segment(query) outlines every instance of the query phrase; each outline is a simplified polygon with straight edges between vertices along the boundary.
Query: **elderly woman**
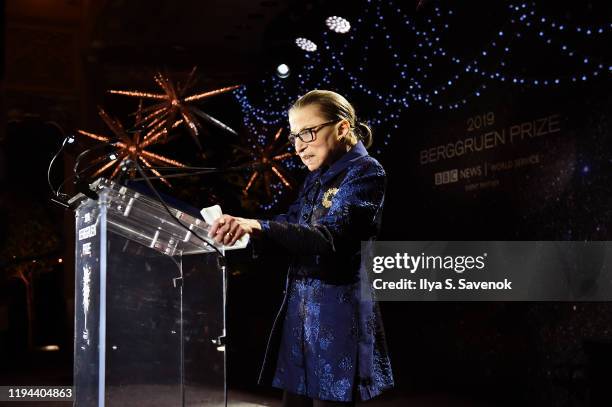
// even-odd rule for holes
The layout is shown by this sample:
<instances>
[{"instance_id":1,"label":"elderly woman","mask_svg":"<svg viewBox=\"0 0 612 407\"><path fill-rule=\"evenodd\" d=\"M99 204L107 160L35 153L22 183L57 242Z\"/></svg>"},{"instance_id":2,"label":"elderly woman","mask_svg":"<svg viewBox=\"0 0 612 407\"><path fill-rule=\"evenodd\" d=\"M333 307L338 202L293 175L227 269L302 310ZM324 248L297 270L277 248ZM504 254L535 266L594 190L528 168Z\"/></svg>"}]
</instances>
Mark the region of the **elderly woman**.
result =
<instances>
[{"instance_id":1,"label":"elderly woman","mask_svg":"<svg viewBox=\"0 0 612 407\"><path fill-rule=\"evenodd\" d=\"M377 303L371 298L367 275L361 266L361 242L374 240L378 235L386 182L384 169L365 149L371 145L372 133L368 126L356 120L354 108L343 96L330 91L314 90L299 98L289 111L290 139L297 153L310 172L301 188L297 201L291 205L287 212L270 220L256 220L224 215L213 223L210 233L218 243L231 245L248 232L253 239L266 241L291 254L285 297L271 333L259 381L283 389L283 406L297 406L354 405L356 400L368 400L393 386L393 378Z\"/></svg>"}]
</instances>

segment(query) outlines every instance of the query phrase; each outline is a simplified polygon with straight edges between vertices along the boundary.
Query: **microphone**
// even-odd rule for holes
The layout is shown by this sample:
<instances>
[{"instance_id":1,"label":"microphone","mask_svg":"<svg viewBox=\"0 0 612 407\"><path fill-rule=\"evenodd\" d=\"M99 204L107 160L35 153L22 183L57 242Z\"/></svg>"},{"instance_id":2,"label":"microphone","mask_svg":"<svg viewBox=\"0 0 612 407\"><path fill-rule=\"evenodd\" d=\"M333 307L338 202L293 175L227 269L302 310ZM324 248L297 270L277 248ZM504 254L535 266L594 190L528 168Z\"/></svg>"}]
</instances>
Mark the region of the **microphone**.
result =
<instances>
[{"instance_id":1,"label":"microphone","mask_svg":"<svg viewBox=\"0 0 612 407\"><path fill-rule=\"evenodd\" d=\"M132 160L129 158L124 158L121 164L121 170L124 172L126 172L133 169L135 170L136 168L136 163Z\"/></svg>"},{"instance_id":2,"label":"microphone","mask_svg":"<svg viewBox=\"0 0 612 407\"><path fill-rule=\"evenodd\" d=\"M51 201L60 205L64 207L68 207L64 194L60 194L61 184L56 191L51 180L51 173L53 166L55 162L62 152L67 144L73 144L76 140L74 135L71 134L64 137L60 147L49 163L47 171L47 179L49 187L52 193ZM58 125L54 122L48 122L54 125L64 134L63 129Z\"/></svg>"}]
</instances>

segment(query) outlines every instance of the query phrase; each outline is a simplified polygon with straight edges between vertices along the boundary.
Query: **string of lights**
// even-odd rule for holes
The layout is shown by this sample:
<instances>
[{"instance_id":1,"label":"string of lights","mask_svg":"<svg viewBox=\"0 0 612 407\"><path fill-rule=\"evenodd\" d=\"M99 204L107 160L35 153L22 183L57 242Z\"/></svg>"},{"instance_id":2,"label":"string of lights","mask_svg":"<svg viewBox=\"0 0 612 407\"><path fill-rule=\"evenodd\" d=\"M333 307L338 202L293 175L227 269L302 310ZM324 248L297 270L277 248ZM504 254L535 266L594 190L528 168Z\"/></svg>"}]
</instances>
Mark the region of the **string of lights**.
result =
<instances>
[{"instance_id":1,"label":"string of lights","mask_svg":"<svg viewBox=\"0 0 612 407\"><path fill-rule=\"evenodd\" d=\"M535 2L519 2L508 6L505 20L494 34L469 57L451 51L446 44L452 33L454 10L435 6L416 16L411 16L392 1L366 0L362 16L342 26L343 33L328 30L322 32L319 39L308 39L317 49L304 50L303 63L294 75L295 79L286 79L272 75L251 86L263 96L258 104L249 97L249 88L244 86L233 92L242 109L244 123L251 134L267 134L272 127L286 125L286 111L292 101L310 89L321 88L344 91L348 88L369 105L376 106L376 110L367 112L365 119L382 138L383 143L377 143L372 153L380 155L391 140L391 133L399 127L399 120L407 110L419 105L442 111L458 110L499 83L525 88L550 87L586 81L612 72L612 66L597 55L589 55L590 41L606 40L612 31L612 24L587 26L554 20L538 10ZM548 50L579 64L583 69L576 72L555 72L545 75L531 74L510 64L523 43L532 44L536 40ZM379 66L385 63L389 66L384 79L368 74L368 67ZM388 62L378 59L384 51L388 57ZM413 43L405 38L415 39Z\"/></svg>"},{"instance_id":2,"label":"string of lights","mask_svg":"<svg viewBox=\"0 0 612 407\"><path fill-rule=\"evenodd\" d=\"M352 71L346 68L342 62L342 58L349 45L355 43L356 34L351 34L350 41L346 41L337 48L331 46L327 30L322 34L323 44L320 52L314 54L314 58L305 53L306 64L303 68L303 74L298 75L300 89L317 87L331 84L335 74L342 74L349 78L353 89L373 97L387 105L400 104L405 108L409 107L411 102L423 102L433 106L431 100L433 96L442 96L459 78L458 72L445 82L449 84L433 88L428 92L424 91L423 80L429 78L428 68L433 68L432 57L446 57L456 64L462 62L460 58L450 55L448 51L439 45L441 41L440 34L449 28L449 24L436 25L430 17L426 19L429 29L418 30L417 22L402 13L405 25L412 30L418 39L416 50L411 56L412 63L421 63L414 66L414 73L410 75L404 71L399 73L398 81L391 84L395 92L379 91L367 85L357 72L363 72L368 63L368 51L375 36L371 34L365 37L361 47L364 51L363 62ZM373 27L364 27L365 22L359 17L353 32L383 32L387 47L393 51L394 67L405 69L412 64L401 61L408 59L401 56L401 49L391 42L391 34L387 26L380 2L376 3ZM521 75L511 73L489 72L477 68L485 62L481 58L470 61L458 70L505 82L509 77L513 77L512 83L529 84ZM527 17L535 15L535 3L523 3L519 5L510 5L509 10L521 14L517 20L513 14L510 20L513 24L520 22L525 27L530 27L535 24ZM284 90L284 82L272 77L271 88L267 87L274 95L266 99L267 106L276 105L285 98L280 94ZM265 121L275 121L284 116L284 110L261 108L255 114ZM610 30L603 27L577 27L576 31L603 33ZM481 52L482 58L492 54L490 50L501 45L493 39ZM532 85L560 84L561 80L557 78L530 81ZM315 64L323 69L323 75L317 82L311 79ZM247 104L248 100L244 91L239 97L249 112L255 108ZM441 19L443 15L440 7L435 7L433 16ZM519 39L525 34L525 30L518 29L514 34ZM599 62L593 72L601 72L606 68ZM559 28L564 26L551 21L550 26ZM409 81L408 89L404 89L399 85ZM568 50L567 55L571 57L578 53ZM272 112L272 118L264 118L267 112ZM550 45L554 41L548 37L545 42ZM504 36L504 31L498 31L500 39ZM453 10L448 10L445 14L452 16ZM324 56L332 63L324 64ZM549 21L544 17L539 17L544 22ZM431 53L418 52L429 49ZM562 50L569 48L565 45L561 45ZM505 52L509 53L510 49L505 46ZM575 75L580 78L589 74ZM544 35L540 30L540 38ZM398 7L395 11L402 12ZM582 59L588 61L588 56ZM268 85L262 81L263 86ZM391 8L393 3L388 3ZM500 63L502 67L506 64Z\"/></svg>"}]
</instances>

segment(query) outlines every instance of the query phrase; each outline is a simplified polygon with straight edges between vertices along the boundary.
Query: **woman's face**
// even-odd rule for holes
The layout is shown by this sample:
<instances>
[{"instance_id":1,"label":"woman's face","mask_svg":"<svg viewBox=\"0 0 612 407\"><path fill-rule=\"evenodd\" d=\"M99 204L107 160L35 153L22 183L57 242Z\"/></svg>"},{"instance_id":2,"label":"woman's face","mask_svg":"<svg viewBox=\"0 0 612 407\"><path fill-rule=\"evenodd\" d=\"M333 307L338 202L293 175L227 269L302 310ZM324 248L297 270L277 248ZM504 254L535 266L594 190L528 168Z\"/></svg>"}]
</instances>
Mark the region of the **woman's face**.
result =
<instances>
[{"instance_id":1,"label":"woman's face","mask_svg":"<svg viewBox=\"0 0 612 407\"><path fill-rule=\"evenodd\" d=\"M348 123L346 120L320 127L316 126L329 122L321 113L318 105L312 104L297 108L291 109L289 112L290 131L295 134L305 129L311 128L315 127L316 132L314 140L308 143L304 142L297 137L295 141L295 149L302 161L310 171L314 171L324 165L330 164L342 153L346 151L340 139L348 133Z\"/></svg>"}]
</instances>

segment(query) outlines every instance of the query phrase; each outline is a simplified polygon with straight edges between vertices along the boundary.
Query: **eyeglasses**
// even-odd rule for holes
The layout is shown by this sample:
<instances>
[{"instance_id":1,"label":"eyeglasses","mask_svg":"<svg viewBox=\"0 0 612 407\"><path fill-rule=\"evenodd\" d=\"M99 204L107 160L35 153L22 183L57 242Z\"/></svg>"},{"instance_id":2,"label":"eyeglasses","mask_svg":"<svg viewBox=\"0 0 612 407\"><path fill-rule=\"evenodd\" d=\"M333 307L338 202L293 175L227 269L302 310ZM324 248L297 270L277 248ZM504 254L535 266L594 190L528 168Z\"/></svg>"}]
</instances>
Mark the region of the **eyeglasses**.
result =
<instances>
[{"instance_id":1,"label":"eyeglasses","mask_svg":"<svg viewBox=\"0 0 612 407\"><path fill-rule=\"evenodd\" d=\"M316 134L320 129L331 124L335 124L341 120L338 119L323 123L319 125L304 129L297 133L290 133L288 137L291 144L295 146L296 138L298 138L305 143L309 143L315 140Z\"/></svg>"}]
</instances>

